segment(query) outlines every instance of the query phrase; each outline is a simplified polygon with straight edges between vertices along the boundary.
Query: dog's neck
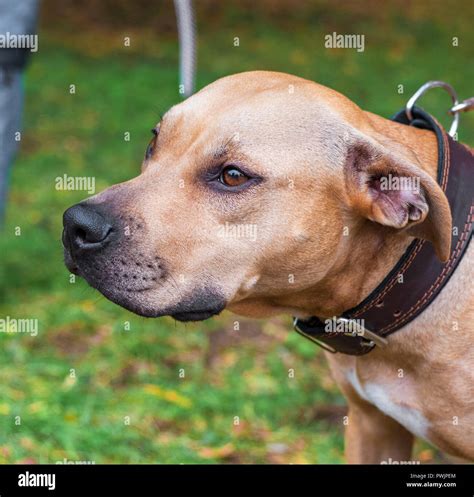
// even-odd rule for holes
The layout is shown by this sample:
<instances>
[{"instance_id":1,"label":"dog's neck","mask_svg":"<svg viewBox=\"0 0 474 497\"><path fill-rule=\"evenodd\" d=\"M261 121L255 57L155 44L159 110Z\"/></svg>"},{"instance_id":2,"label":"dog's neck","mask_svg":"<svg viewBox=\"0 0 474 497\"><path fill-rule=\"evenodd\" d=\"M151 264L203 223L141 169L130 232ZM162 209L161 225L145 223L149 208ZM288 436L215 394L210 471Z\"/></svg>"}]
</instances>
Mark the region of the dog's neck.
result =
<instances>
[{"instance_id":1,"label":"dog's neck","mask_svg":"<svg viewBox=\"0 0 474 497\"><path fill-rule=\"evenodd\" d=\"M359 220L350 230L353 235L341 241L336 264L331 268L324 278L312 287L295 295L288 296L284 305L298 308L301 316L310 315L326 318L337 315L357 305L374 290L400 259L413 239L405 233L386 228L367 220ZM369 127L368 131L376 139L397 153L402 154L409 160L414 161L434 178L436 178L437 164L437 142L434 133L399 124L366 112ZM363 243L355 243L354 239L363 240Z\"/></svg>"}]
</instances>

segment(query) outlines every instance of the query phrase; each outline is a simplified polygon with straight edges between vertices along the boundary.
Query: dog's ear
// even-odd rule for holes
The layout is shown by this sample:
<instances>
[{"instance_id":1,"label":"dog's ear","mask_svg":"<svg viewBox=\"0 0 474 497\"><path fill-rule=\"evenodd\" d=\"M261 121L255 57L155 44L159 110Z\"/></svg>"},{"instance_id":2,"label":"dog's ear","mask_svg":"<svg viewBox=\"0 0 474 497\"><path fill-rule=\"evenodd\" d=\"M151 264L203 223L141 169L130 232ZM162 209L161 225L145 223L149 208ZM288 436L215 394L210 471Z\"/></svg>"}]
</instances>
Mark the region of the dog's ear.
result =
<instances>
[{"instance_id":1,"label":"dog's ear","mask_svg":"<svg viewBox=\"0 0 474 497\"><path fill-rule=\"evenodd\" d=\"M415 237L425 239L431 242L439 259L444 262L449 259L451 243L451 212L447 198L435 180L419 167L375 142L360 139L348 145L345 168L345 182L351 205L363 216L373 221L396 229L403 230Z\"/></svg>"}]
</instances>

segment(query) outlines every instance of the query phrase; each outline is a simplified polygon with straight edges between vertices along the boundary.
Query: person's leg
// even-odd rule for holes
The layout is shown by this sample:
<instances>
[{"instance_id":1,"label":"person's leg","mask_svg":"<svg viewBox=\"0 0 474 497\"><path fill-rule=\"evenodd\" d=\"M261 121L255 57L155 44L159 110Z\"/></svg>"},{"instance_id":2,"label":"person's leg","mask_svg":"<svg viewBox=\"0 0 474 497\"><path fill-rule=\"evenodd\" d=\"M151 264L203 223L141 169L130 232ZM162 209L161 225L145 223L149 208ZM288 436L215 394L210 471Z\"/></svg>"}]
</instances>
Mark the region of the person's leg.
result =
<instances>
[{"instance_id":1,"label":"person's leg","mask_svg":"<svg viewBox=\"0 0 474 497\"><path fill-rule=\"evenodd\" d=\"M7 71L0 69L0 227L4 222L5 211L8 192L10 169L19 145L17 134L20 130L23 97L22 78L22 70L10 69Z\"/></svg>"}]
</instances>

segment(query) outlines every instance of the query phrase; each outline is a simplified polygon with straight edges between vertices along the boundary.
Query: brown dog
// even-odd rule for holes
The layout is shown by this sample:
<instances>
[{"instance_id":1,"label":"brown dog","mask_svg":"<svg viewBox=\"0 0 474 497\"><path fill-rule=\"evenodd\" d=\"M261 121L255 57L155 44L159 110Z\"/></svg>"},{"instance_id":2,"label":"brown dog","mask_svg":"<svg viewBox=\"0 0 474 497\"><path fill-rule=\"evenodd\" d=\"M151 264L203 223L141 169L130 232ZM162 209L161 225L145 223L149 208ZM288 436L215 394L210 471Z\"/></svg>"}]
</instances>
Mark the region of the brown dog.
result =
<instances>
[{"instance_id":1,"label":"brown dog","mask_svg":"<svg viewBox=\"0 0 474 497\"><path fill-rule=\"evenodd\" d=\"M65 212L64 240L67 265L111 300L139 314L151 317L170 315L181 321L206 319L226 308L242 316L263 317L284 313L300 316L332 317L359 303L382 281L415 236L431 241L440 259L448 258L451 236L450 210L445 196L436 181L437 149L434 133L398 124L361 110L341 94L307 80L284 74L258 71L222 78L167 112L154 131L155 135L148 147L140 177L112 187ZM348 462L377 463L388 459L409 460L414 434L457 456L474 459L474 356L472 349L474 326L472 243L453 276L430 308L389 338L389 346L359 357L327 353L332 372L350 404L345 447ZM387 174L395 163L408 174L421 178L422 195L390 203L368 191L364 178L373 169Z\"/></svg>"}]
</instances>

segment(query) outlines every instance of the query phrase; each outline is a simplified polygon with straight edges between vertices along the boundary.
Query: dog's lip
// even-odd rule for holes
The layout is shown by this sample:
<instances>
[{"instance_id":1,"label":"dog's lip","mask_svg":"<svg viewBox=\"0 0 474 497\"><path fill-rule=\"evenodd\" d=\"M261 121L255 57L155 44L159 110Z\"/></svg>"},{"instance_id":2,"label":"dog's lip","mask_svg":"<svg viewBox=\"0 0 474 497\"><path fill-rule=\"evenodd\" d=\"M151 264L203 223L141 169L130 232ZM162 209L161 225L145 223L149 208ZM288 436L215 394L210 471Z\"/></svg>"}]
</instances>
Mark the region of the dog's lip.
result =
<instances>
[{"instance_id":1,"label":"dog's lip","mask_svg":"<svg viewBox=\"0 0 474 497\"><path fill-rule=\"evenodd\" d=\"M179 312L171 314L172 318L178 321L184 322L193 321L200 321L205 320L211 317L220 313L222 309L213 308L215 309L195 310Z\"/></svg>"},{"instance_id":2,"label":"dog's lip","mask_svg":"<svg viewBox=\"0 0 474 497\"><path fill-rule=\"evenodd\" d=\"M64 251L64 261L65 265L70 272L71 273L77 275L79 275L79 267L74 261L69 251L65 248Z\"/></svg>"},{"instance_id":3,"label":"dog's lip","mask_svg":"<svg viewBox=\"0 0 474 497\"><path fill-rule=\"evenodd\" d=\"M70 272L83 278L87 281L89 285L97 290L101 293L108 299L118 305L134 313L144 317L155 318L169 316L180 322L185 322L202 321L219 314L225 307L225 303L223 300L218 302L210 302L209 306L193 308L188 302L181 302L172 306L161 308L157 308L152 305L146 304L140 299L134 301L133 295L145 293L156 289L156 284L126 289L111 285L110 278L101 278L91 277L90 272L81 268L81 264L76 263L69 250L64 249L64 261L66 266Z\"/></svg>"},{"instance_id":4,"label":"dog's lip","mask_svg":"<svg viewBox=\"0 0 474 497\"><path fill-rule=\"evenodd\" d=\"M79 275L79 267L75 264L71 262L72 263L66 264L66 265L70 272L76 275Z\"/></svg>"}]
</instances>

